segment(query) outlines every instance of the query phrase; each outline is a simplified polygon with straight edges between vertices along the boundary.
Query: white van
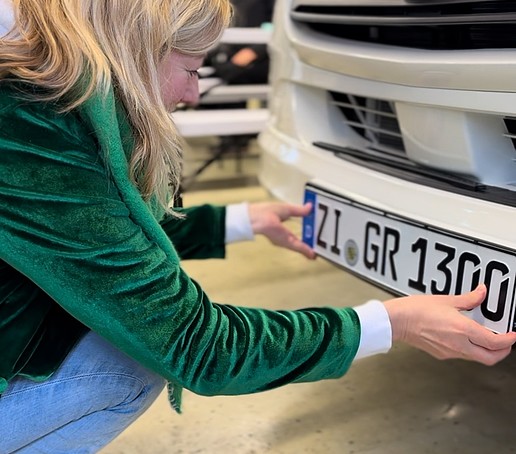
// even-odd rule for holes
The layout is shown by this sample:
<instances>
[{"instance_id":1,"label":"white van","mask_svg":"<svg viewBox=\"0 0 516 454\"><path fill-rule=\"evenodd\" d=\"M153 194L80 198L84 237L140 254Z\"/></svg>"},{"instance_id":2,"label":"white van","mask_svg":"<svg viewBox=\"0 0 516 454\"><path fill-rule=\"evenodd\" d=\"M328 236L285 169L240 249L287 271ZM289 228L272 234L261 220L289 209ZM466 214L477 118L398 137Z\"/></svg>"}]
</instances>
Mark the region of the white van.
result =
<instances>
[{"instance_id":1,"label":"white van","mask_svg":"<svg viewBox=\"0 0 516 454\"><path fill-rule=\"evenodd\" d=\"M485 281L490 293L474 316L499 333L513 330L516 270L516 1L408 0L277 0L271 49L271 70L270 121L258 140L263 150L260 180L277 198L294 202L313 201L313 214L304 221L303 237L322 256L365 279L396 294L464 292Z\"/></svg>"}]
</instances>

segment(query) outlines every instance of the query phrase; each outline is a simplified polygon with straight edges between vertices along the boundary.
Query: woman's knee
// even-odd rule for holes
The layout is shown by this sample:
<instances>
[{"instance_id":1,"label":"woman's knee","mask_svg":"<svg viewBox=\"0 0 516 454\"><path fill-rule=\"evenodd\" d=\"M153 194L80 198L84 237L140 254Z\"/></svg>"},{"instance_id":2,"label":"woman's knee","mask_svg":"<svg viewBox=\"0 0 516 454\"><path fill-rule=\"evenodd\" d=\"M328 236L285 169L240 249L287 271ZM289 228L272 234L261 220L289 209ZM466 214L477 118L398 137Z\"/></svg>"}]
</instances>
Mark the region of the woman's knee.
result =
<instances>
[{"instance_id":1,"label":"woman's knee","mask_svg":"<svg viewBox=\"0 0 516 454\"><path fill-rule=\"evenodd\" d=\"M123 407L127 412L130 405L134 412L141 413L150 406L162 391L166 383L165 379L146 368L114 347L96 334L90 333L74 353L79 361L84 361L87 357L91 366L88 374L91 381L89 391L87 385L83 388L86 394L93 394L97 391L108 394L104 404L112 410L118 407ZM69 362L74 362L72 357ZM98 363L94 364L96 359Z\"/></svg>"},{"instance_id":2,"label":"woman's knee","mask_svg":"<svg viewBox=\"0 0 516 454\"><path fill-rule=\"evenodd\" d=\"M131 393L125 401L121 402L122 406L132 405L135 406L134 412L140 414L150 407L163 390L165 386L166 382L162 377L150 371L141 368L141 370L135 371L133 376L130 378L134 381L133 393Z\"/></svg>"}]
</instances>

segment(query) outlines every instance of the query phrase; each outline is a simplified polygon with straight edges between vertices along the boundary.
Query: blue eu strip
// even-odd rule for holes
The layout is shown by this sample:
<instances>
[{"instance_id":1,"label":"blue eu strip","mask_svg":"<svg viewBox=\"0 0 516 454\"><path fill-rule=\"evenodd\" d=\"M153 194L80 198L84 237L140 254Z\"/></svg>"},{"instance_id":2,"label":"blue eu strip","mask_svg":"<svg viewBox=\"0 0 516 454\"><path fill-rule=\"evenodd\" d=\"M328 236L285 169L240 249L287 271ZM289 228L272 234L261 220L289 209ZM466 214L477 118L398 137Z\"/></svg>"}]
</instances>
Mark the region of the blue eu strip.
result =
<instances>
[{"instance_id":1,"label":"blue eu strip","mask_svg":"<svg viewBox=\"0 0 516 454\"><path fill-rule=\"evenodd\" d=\"M307 203L309 202L312 203L312 210L309 215L303 218L303 231L302 238L304 243L313 248L314 244L315 217L316 199L316 193L309 190L305 190L305 195L304 202Z\"/></svg>"}]
</instances>

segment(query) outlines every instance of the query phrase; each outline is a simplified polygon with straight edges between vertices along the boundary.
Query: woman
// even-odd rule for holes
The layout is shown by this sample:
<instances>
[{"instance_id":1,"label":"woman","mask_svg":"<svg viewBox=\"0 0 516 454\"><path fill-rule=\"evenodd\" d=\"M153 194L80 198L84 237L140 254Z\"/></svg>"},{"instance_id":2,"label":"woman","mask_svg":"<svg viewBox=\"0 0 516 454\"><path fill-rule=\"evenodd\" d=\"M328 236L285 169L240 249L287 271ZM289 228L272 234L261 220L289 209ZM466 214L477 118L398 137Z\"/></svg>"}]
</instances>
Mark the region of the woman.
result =
<instances>
[{"instance_id":1,"label":"woman","mask_svg":"<svg viewBox=\"0 0 516 454\"><path fill-rule=\"evenodd\" d=\"M195 102L198 96L196 72L206 52L216 43L231 17L227 0L13 0L16 26L0 43L0 386L0 452L95 452L110 441L146 409L168 381L171 404L178 410L182 386L205 395L254 393L290 383L341 377L355 358L390 349L391 340L403 340L440 358L461 357L491 365L507 356L516 334L495 335L458 312L479 305L485 294L485 287L458 297L410 297L370 303L357 308L319 308L294 311L270 311L215 304L181 268L180 259L224 256L224 243L235 238L235 212L244 211L244 236L261 232L278 245L288 247L313 259L313 253L280 224L290 216L305 216L311 208L276 204L224 207L205 206L169 212L166 208L179 184L181 144L168 112L179 102Z\"/></svg>"}]
</instances>

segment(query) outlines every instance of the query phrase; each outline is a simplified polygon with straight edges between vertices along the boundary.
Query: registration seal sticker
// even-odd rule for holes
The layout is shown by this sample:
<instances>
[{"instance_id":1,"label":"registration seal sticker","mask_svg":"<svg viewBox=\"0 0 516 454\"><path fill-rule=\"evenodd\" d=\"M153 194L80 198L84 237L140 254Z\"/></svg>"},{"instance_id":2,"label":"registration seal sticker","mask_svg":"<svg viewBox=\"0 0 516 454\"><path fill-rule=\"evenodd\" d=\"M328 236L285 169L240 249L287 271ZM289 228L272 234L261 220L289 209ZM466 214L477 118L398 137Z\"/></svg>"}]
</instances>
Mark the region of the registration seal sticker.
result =
<instances>
[{"instance_id":1,"label":"registration seal sticker","mask_svg":"<svg viewBox=\"0 0 516 454\"><path fill-rule=\"evenodd\" d=\"M359 251L358 244L352 239L350 239L345 242L344 249L345 260L349 266L354 266L357 264L359 256Z\"/></svg>"}]
</instances>

